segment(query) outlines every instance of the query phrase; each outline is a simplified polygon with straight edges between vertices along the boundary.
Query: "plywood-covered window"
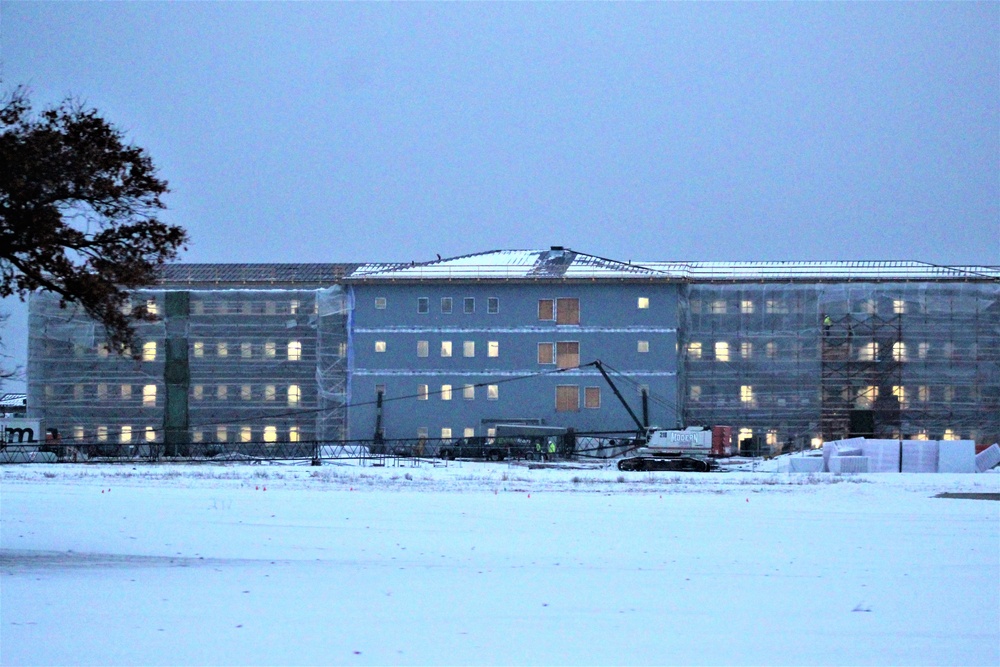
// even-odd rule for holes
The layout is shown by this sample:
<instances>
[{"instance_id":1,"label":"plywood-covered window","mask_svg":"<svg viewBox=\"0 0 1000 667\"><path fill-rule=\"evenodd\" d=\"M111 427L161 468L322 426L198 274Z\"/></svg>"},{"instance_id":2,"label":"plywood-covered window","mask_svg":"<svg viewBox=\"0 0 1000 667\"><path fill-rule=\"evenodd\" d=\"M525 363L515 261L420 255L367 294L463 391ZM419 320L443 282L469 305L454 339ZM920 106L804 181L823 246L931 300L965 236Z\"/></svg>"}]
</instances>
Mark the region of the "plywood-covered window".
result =
<instances>
[{"instance_id":1,"label":"plywood-covered window","mask_svg":"<svg viewBox=\"0 0 1000 667\"><path fill-rule=\"evenodd\" d=\"M649 353L649 340L638 340L637 343L637 352L642 353Z\"/></svg>"},{"instance_id":2,"label":"plywood-covered window","mask_svg":"<svg viewBox=\"0 0 1000 667\"><path fill-rule=\"evenodd\" d=\"M580 307L578 298L560 298L556 300L556 320L557 324L568 325L578 325L580 322Z\"/></svg>"},{"instance_id":3,"label":"plywood-covered window","mask_svg":"<svg viewBox=\"0 0 1000 667\"><path fill-rule=\"evenodd\" d=\"M428 357L429 353L429 342L426 340L417 340L417 357Z\"/></svg>"},{"instance_id":4,"label":"plywood-covered window","mask_svg":"<svg viewBox=\"0 0 1000 667\"><path fill-rule=\"evenodd\" d=\"M539 364L555 364L554 348L554 344L550 342L544 342L542 343L538 343L537 348L537 360Z\"/></svg>"},{"instance_id":5,"label":"plywood-covered window","mask_svg":"<svg viewBox=\"0 0 1000 667\"><path fill-rule=\"evenodd\" d=\"M590 409L599 409L601 405L601 392L600 387L586 387L584 393L584 407Z\"/></svg>"},{"instance_id":6,"label":"plywood-covered window","mask_svg":"<svg viewBox=\"0 0 1000 667\"><path fill-rule=\"evenodd\" d=\"M556 342L556 364L558 368L574 368L580 365L580 347L578 342Z\"/></svg>"},{"instance_id":7,"label":"plywood-covered window","mask_svg":"<svg viewBox=\"0 0 1000 667\"><path fill-rule=\"evenodd\" d=\"M384 297L375 297L375 309L386 309L387 303L387 299Z\"/></svg>"},{"instance_id":8,"label":"plywood-covered window","mask_svg":"<svg viewBox=\"0 0 1000 667\"><path fill-rule=\"evenodd\" d=\"M549 321L554 320L554 315L555 311L554 306L554 301L551 299L540 299L538 302L538 319L540 320Z\"/></svg>"},{"instance_id":9,"label":"plywood-covered window","mask_svg":"<svg viewBox=\"0 0 1000 667\"><path fill-rule=\"evenodd\" d=\"M579 387L576 385L560 385L556 387L556 412L571 412L579 410Z\"/></svg>"}]
</instances>

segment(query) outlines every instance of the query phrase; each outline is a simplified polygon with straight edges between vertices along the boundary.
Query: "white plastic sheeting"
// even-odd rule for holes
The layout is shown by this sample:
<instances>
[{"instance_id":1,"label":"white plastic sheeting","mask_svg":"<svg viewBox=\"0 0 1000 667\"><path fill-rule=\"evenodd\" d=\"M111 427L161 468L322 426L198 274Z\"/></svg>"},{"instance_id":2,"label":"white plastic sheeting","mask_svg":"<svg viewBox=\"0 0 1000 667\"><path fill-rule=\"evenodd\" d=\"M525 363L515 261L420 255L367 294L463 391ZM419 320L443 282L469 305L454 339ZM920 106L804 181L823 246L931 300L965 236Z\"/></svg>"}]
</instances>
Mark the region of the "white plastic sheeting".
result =
<instances>
[{"instance_id":1,"label":"white plastic sheeting","mask_svg":"<svg viewBox=\"0 0 1000 667\"><path fill-rule=\"evenodd\" d=\"M945 440L940 442L938 465L938 471L944 473L972 473L976 471L975 458L975 440L957 440L951 441Z\"/></svg>"},{"instance_id":2,"label":"white plastic sheeting","mask_svg":"<svg viewBox=\"0 0 1000 667\"><path fill-rule=\"evenodd\" d=\"M1000 464L1000 445L995 443L982 452L975 456L976 471L981 473L990 470Z\"/></svg>"},{"instance_id":3,"label":"white plastic sheeting","mask_svg":"<svg viewBox=\"0 0 1000 667\"><path fill-rule=\"evenodd\" d=\"M808 473L822 472L824 466L823 457L792 457L789 461L789 472Z\"/></svg>"},{"instance_id":4,"label":"white plastic sheeting","mask_svg":"<svg viewBox=\"0 0 1000 667\"><path fill-rule=\"evenodd\" d=\"M903 442L902 472L931 473L938 472L939 445L938 441L921 441L911 440Z\"/></svg>"},{"instance_id":5,"label":"white plastic sheeting","mask_svg":"<svg viewBox=\"0 0 1000 667\"><path fill-rule=\"evenodd\" d=\"M831 472L836 473L865 473L869 472L869 458L865 456L835 456L830 459Z\"/></svg>"}]
</instances>

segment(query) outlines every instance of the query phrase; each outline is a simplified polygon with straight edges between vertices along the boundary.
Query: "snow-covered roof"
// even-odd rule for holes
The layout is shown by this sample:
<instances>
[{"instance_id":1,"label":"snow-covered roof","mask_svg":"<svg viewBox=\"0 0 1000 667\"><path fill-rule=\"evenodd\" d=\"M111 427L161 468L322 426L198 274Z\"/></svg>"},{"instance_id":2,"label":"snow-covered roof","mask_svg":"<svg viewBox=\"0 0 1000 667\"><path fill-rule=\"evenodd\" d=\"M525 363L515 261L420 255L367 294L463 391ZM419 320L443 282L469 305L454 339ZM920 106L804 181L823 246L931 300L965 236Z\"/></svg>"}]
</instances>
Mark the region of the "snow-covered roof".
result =
<instances>
[{"instance_id":1,"label":"snow-covered roof","mask_svg":"<svg viewBox=\"0 0 1000 667\"><path fill-rule=\"evenodd\" d=\"M416 280L561 279L598 279L708 281L755 281L834 280L838 281L927 280L1000 280L1000 266L944 266L915 261L858 261L756 262L625 262L587 254L556 246L548 250L498 250L408 265L363 264L350 274L349 280Z\"/></svg>"}]
</instances>

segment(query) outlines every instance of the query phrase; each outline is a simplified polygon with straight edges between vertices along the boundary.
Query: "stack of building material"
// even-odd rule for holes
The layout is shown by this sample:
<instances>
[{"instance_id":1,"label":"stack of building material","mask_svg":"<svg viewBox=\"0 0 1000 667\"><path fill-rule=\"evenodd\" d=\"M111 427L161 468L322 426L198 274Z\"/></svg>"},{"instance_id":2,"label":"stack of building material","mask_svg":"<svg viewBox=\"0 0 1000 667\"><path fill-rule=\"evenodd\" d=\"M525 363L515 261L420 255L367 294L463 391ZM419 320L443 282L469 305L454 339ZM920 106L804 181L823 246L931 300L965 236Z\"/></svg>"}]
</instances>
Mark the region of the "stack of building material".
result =
<instances>
[{"instance_id":1,"label":"stack of building material","mask_svg":"<svg viewBox=\"0 0 1000 667\"><path fill-rule=\"evenodd\" d=\"M939 442L938 472L945 473L971 473L976 472L975 450L975 440L945 440Z\"/></svg>"},{"instance_id":2,"label":"stack of building material","mask_svg":"<svg viewBox=\"0 0 1000 667\"><path fill-rule=\"evenodd\" d=\"M861 447L864 455L870 459L869 472L900 472L900 444L898 440L878 439L863 439Z\"/></svg>"},{"instance_id":3,"label":"stack of building material","mask_svg":"<svg viewBox=\"0 0 1000 667\"><path fill-rule=\"evenodd\" d=\"M789 459L789 472L808 473L823 472L824 462L822 457L814 456L794 456Z\"/></svg>"},{"instance_id":4,"label":"stack of building material","mask_svg":"<svg viewBox=\"0 0 1000 667\"><path fill-rule=\"evenodd\" d=\"M990 470L1000 464L1000 445L995 443L975 456L976 471L981 473Z\"/></svg>"},{"instance_id":5,"label":"stack of building material","mask_svg":"<svg viewBox=\"0 0 1000 667\"><path fill-rule=\"evenodd\" d=\"M928 441L908 440L903 442L902 472L929 473L938 472L939 449L939 441Z\"/></svg>"},{"instance_id":6,"label":"stack of building material","mask_svg":"<svg viewBox=\"0 0 1000 667\"><path fill-rule=\"evenodd\" d=\"M830 460L830 472L837 473L866 473L870 471L869 468L870 459L866 456L852 455L844 455L842 456L833 456Z\"/></svg>"},{"instance_id":7,"label":"stack of building material","mask_svg":"<svg viewBox=\"0 0 1000 667\"><path fill-rule=\"evenodd\" d=\"M822 472L831 472L830 463L830 459L835 456L844 455L862 455L860 448L865 439L859 437L849 439L832 441L824 443L823 448L823 463Z\"/></svg>"}]
</instances>

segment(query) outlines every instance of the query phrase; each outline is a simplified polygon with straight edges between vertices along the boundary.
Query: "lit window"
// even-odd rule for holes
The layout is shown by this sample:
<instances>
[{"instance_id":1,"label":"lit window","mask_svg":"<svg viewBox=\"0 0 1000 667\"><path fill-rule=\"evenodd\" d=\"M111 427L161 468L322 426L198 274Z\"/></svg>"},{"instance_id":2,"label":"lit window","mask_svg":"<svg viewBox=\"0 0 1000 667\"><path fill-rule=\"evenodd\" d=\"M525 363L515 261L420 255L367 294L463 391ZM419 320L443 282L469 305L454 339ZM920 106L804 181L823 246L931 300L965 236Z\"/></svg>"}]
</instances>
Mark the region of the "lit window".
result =
<instances>
[{"instance_id":1,"label":"lit window","mask_svg":"<svg viewBox=\"0 0 1000 667\"><path fill-rule=\"evenodd\" d=\"M216 398L219 400L226 400L228 395L228 389L227 385L218 385L216 391Z\"/></svg>"},{"instance_id":2,"label":"lit window","mask_svg":"<svg viewBox=\"0 0 1000 667\"><path fill-rule=\"evenodd\" d=\"M687 345L687 353L689 359L698 360L702 358L702 342L689 342Z\"/></svg>"},{"instance_id":3,"label":"lit window","mask_svg":"<svg viewBox=\"0 0 1000 667\"><path fill-rule=\"evenodd\" d=\"M300 442L301 436L300 427L296 426L289 427L289 442L294 442L292 443Z\"/></svg>"},{"instance_id":4,"label":"lit window","mask_svg":"<svg viewBox=\"0 0 1000 667\"><path fill-rule=\"evenodd\" d=\"M422 439L426 439L429 434L429 429L426 427L417 427L417 437Z\"/></svg>"},{"instance_id":5,"label":"lit window","mask_svg":"<svg viewBox=\"0 0 1000 667\"><path fill-rule=\"evenodd\" d=\"M878 357L878 342L870 342L861 346L858 351L858 361L875 361Z\"/></svg>"},{"instance_id":6,"label":"lit window","mask_svg":"<svg viewBox=\"0 0 1000 667\"><path fill-rule=\"evenodd\" d=\"M715 353L715 360L723 362L728 362L730 359L728 342L720 341L715 343L714 347Z\"/></svg>"},{"instance_id":7,"label":"lit window","mask_svg":"<svg viewBox=\"0 0 1000 667\"><path fill-rule=\"evenodd\" d=\"M120 434L119 441L122 443L130 443L132 440L132 426L128 425L123 425L120 430Z\"/></svg>"},{"instance_id":8,"label":"lit window","mask_svg":"<svg viewBox=\"0 0 1000 667\"><path fill-rule=\"evenodd\" d=\"M742 442L743 440L752 439L753 435L753 429L749 428L740 428L738 432L738 442Z\"/></svg>"},{"instance_id":9,"label":"lit window","mask_svg":"<svg viewBox=\"0 0 1000 667\"><path fill-rule=\"evenodd\" d=\"M251 385L245 384L241 386L240 396L242 400L247 401L251 400L252 396L252 389Z\"/></svg>"},{"instance_id":10,"label":"lit window","mask_svg":"<svg viewBox=\"0 0 1000 667\"><path fill-rule=\"evenodd\" d=\"M742 385L740 389L740 399L743 404L752 405L754 402L754 398L753 387L750 385Z\"/></svg>"},{"instance_id":11,"label":"lit window","mask_svg":"<svg viewBox=\"0 0 1000 667\"><path fill-rule=\"evenodd\" d=\"M466 384L463 388L463 398L467 400L474 400L475 396L475 385L471 384Z\"/></svg>"},{"instance_id":12,"label":"lit window","mask_svg":"<svg viewBox=\"0 0 1000 667\"><path fill-rule=\"evenodd\" d=\"M695 402L700 401L702 393L702 388L698 385L692 385L689 389L689 397L691 401Z\"/></svg>"},{"instance_id":13,"label":"lit window","mask_svg":"<svg viewBox=\"0 0 1000 667\"><path fill-rule=\"evenodd\" d=\"M823 445L823 439L819 437L813 437L810 442L812 449L820 449Z\"/></svg>"},{"instance_id":14,"label":"lit window","mask_svg":"<svg viewBox=\"0 0 1000 667\"><path fill-rule=\"evenodd\" d=\"M752 342L748 341L742 341L740 345L740 354L743 359L750 359L752 356Z\"/></svg>"},{"instance_id":15,"label":"lit window","mask_svg":"<svg viewBox=\"0 0 1000 667\"><path fill-rule=\"evenodd\" d=\"M475 357L475 341L463 341L463 356L469 358Z\"/></svg>"},{"instance_id":16,"label":"lit window","mask_svg":"<svg viewBox=\"0 0 1000 667\"><path fill-rule=\"evenodd\" d=\"M270 425L266 425L263 430L263 439L265 443L275 443L277 440L277 427Z\"/></svg>"},{"instance_id":17,"label":"lit window","mask_svg":"<svg viewBox=\"0 0 1000 667\"><path fill-rule=\"evenodd\" d=\"M375 341L375 353L382 353L386 352L386 341Z\"/></svg>"},{"instance_id":18,"label":"lit window","mask_svg":"<svg viewBox=\"0 0 1000 667\"><path fill-rule=\"evenodd\" d=\"M556 342L556 366L561 369L575 368L579 366L580 362L580 346L578 342Z\"/></svg>"},{"instance_id":19,"label":"lit window","mask_svg":"<svg viewBox=\"0 0 1000 667\"><path fill-rule=\"evenodd\" d=\"M386 309L387 301L385 297L375 297L375 309Z\"/></svg>"},{"instance_id":20,"label":"lit window","mask_svg":"<svg viewBox=\"0 0 1000 667\"><path fill-rule=\"evenodd\" d=\"M892 391L893 395L897 398L901 406L905 406L906 402L906 391L904 386L893 386Z\"/></svg>"},{"instance_id":21,"label":"lit window","mask_svg":"<svg viewBox=\"0 0 1000 667\"><path fill-rule=\"evenodd\" d=\"M488 307L487 314L499 314L499 297L488 297Z\"/></svg>"},{"instance_id":22,"label":"lit window","mask_svg":"<svg viewBox=\"0 0 1000 667\"><path fill-rule=\"evenodd\" d=\"M452 341L441 341L441 346L440 351L441 357L452 357Z\"/></svg>"},{"instance_id":23,"label":"lit window","mask_svg":"<svg viewBox=\"0 0 1000 667\"><path fill-rule=\"evenodd\" d=\"M105 383L98 383L96 387L98 400L107 400L108 394L108 385Z\"/></svg>"},{"instance_id":24,"label":"lit window","mask_svg":"<svg viewBox=\"0 0 1000 667\"><path fill-rule=\"evenodd\" d=\"M487 430L487 435L489 439L489 443L492 444L496 436L496 427L488 427Z\"/></svg>"},{"instance_id":25,"label":"lit window","mask_svg":"<svg viewBox=\"0 0 1000 667\"><path fill-rule=\"evenodd\" d=\"M584 393L584 407L590 409L599 409L601 405L601 394L600 387L586 387Z\"/></svg>"},{"instance_id":26,"label":"lit window","mask_svg":"<svg viewBox=\"0 0 1000 667\"><path fill-rule=\"evenodd\" d=\"M154 299L149 299L146 303L146 309L149 314L154 316L159 314L158 305Z\"/></svg>"},{"instance_id":27,"label":"lit window","mask_svg":"<svg viewBox=\"0 0 1000 667\"><path fill-rule=\"evenodd\" d=\"M143 407L152 407L156 405L157 388L156 385L145 385L143 388Z\"/></svg>"},{"instance_id":28,"label":"lit window","mask_svg":"<svg viewBox=\"0 0 1000 667\"><path fill-rule=\"evenodd\" d=\"M247 443L252 441L252 431L251 427L247 426L240 427L240 438L241 442Z\"/></svg>"},{"instance_id":29,"label":"lit window","mask_svg":"<svg viewBox=\"0 0 1000 667\"><path fill-rule=\"evenodd\" d=\"M893 310L894 314L904 314L906 311L906 301L899 299L893 301Z\"/></svg>"},{"instance_id":30,"label":"lit window","mask_svg":"<svg viewBox=\"0 0 1000 667\"><path fill-rule=\"evenodd\" d=\"M145 440L148 442L154 442L156 438L156 432L153 426L145 426Z\"/></svg>"},{"instance_id":31,"label":"lit window","mask_svg":"<svg viewBox=\"0 0 1000 667\"><path fill-rule=\"evenodd\" d=\"M157 352L157 343L154 341L150 341L143 344L143 348L142 357L143 361L155 361Z\"/></svg>"},{"instance_id":32,"label":"lit window","mask_svg":"<svg viewBox=\"0 0 1000 667\"><path fill-rule=\"evenodd\" d=\"M491 384L487 386L487 400L498 400L499 388L498 384Z\"/></svg>"},{"instance_id":33,"label":"lit window","mask_svg":"<svg viewBox=\"0 0 1000 667\"><path fill-rule=\"evenodd\" d=\"M925 385L918 387L917 395L918 401L923 402L928 402L930 398L930 387Z\"/></svg>"},{"instance_id":34,"label":"lit window","mask_svg":"<svg viewBox=\"0 0 1000 667\"><path fill-rule=\"evenodd\" d=\"M778 434L776 430L769 430L766 435L766 444L772 447L778 445Z\"/></svg>"},{"instance_id":35,"label":"lit window","mask_svg":"<svg viewBox=\"0 0 1000 667\"><path fill-rule=\"evenodd\" d=\"M298 314L300 307L300 300L290 300L290 314Z\"/></svg>"},{"instance_id":36,"label":"lit window","mask_svg":"<svg viewBox=\"0 0 1000 667\"><path fill-rule=\"evenodd\" d=\"M97 354L99 358L107 358L110 352L109 347L107 343L100 343L97 348Z\"/></svg>"},{"instance_id":37,"label":"lit window","mask_svg":"<svg viewBox=\"0 0 1000 667\"><path fill-rule=\"evenodd\" d=\"M73 431L73 436L74 440L79 441L83 439L85 435L84 428L81 426L74 426Z\"/></svg>"},{"instance_id":38,"label":"lit window","mask_svg":"<svg viewBox=\"0 0 1000 667\"><path fill-rule=\"evenodd\" d=\"M638 353L649 353L649 341L645 340L638 340L637 343L637 349Z\"/></svg>"},{"instance_id":39,"label":"lit window","mask_svg":"<svg viewBox=\"0 0 1000 667\"><path fill-rule=\"evenodd\" d=\"M96 431L97 440L102 442L107 441L108 437L108 430L107 426L97 426Z\"/></svg>"},{"instance_id":40,"label":"lit window","mask_svg":"<svg viewBox=\"0 0 1000 667\"><path fill-rule=\"evenodd\" d=\"M578 298L558 298L556 301L556 323L562 325L576 325L580 324L580 306Z\"/></svg>"},{"instance_id":41,"label":"lit window","mask_svg":"<svg viewBox=\"0 0 1000 667\"><path fill-rule=\"evenodd\" d=\"M449 384L442 384L440 394L441 400L448 401L452 400L452 386Z\"/></svg>"},{"instance_id":42,"label":"lit window","mask_svg":"<svg viewBox=\"0 0 1000 667\"><path fill-rule=\"evenodd\" d=\"M638 297L637 302L637 309L649 309L649 297Z\"/></svg>"},{"instance_id":43,"label":"lit window","mask_svg":"<svg viewBox=\"0 0 1000 667\"><path fill-rule=\"evenodd\" d=\"M893 344L892 351L893 359L899 362L903 362L907 361L907 357L906 344L903 342L897 342Z\"/></svg>"},{"instance_id":44,"label":"lit window","mask_svg":"<svg viewBox=\"0 0 1000 667\"><path fill-rule=\"evenodd\" d=\"M575 385L558 385L556 388L556 412L562 412L579 411L579 387Z\"/></svg>"},{"instance_id":45,"label":"lit window","mask_svg":"<svg viewBox=\"0 0 1000 667\"><path fill-rule=\"evenodd\" d=\"M429 353L429 344L427 340L417 340L417 357L428 357Z\"/></svg>"},{"instance_id":46,"label":"lit window","mask_svg":"<svg viewBox=\"0 0 1000 667\"><path fill-rule=\"evenodd\" d=\"M429 312L429 299L426 297L418 297L417 312L421 314L425 314Z\"/></svg>"},{"instance_id":47,"label":"lit window","mask_svg":"<svg viewBox=\"0 0 1000 667\"><path fill-rule=\"evenodd\" d=\"M428 400L429 396L429 386L426 384L419 384L418 389L417 396L418 400Z\"/></svg>"},{"instance_id":48,"label":"lit window","mask_svg":"<svg viewBox=\"0 0 1000 667\"><path fill-rule=\"evenodd\" d=\"M944 432L942 440L958 440L959 438L958 434L952 429L948 427Z\"/></svg>"},{"instance_id":49,"label":"lit window","mask_svg":"<svg viewBox=\"0 0 1000 667\"><path fill-rule=\"evenodd\" d=\"M538 320L550 321L554 319L554 301L551 299L540 299L538 302Z\"/></svg>"},{"instance_id":50,"label":"lit window","mask_svg":"<svg viewBox=\"0 0 1000 667\"><path fill-rule=\"evenodd\" d=\"M302 357L302 345L300 341L289 341L287 345L287 357L289 361L300 361Z\"/></svg>"},{"instance_id":51,"label":"lit window","mask_svg":"<svg viewBox=\"0 0 1000 667\"><path fill-rule=\"evenodd\" d=\"M925 429L921 429L913 436L912 440L927 441L928 439L928 435Z\"/></svg>"},{"instance_id":52,"label":"lit window","mask_svg":"<svg viewBox=\"0 0 1000 667\"><path fill-rule=\"evenodd\" d=\"M196 400L203 400L204 396L204 386L200 384L195 384L192 389L193 397Z\"/></svg>"},{"instance_id":53,"label":"lit window","mask_svg":"<svg viewBox=\"0 0 1000 667\"><path fill-rule=\"evenodd\" d=\"M776 342L771 341L766 344L765 349L767 358L772 359L776 359L778 351L778 347Z\"/></svg>"},{"instance_id":54,"label":"lit window","mask_svg":"<svg viewBox=\"0 0 1000 667\"><path fill-rule=\"evenodd\" d=\"M537 360L539 364L555 364L554 349L554 344L550 342L538 343L537 348Z\"/></svg>"},{"instance_id":55,"label":"lit window","mask_svg":"<svg viewBox=\"0 0 1000 667\"><path fill-rule=\"evenodd\" d=\"M127 400L131 399L132 391L132 384L124 384L120 386L120 395L123 400Z\"/></svg>"},{"instance_id":56,"label":"lit window","mask_svg":"<svg viewBox=\"0 0 1000 667\"><path fill-rule=\"evenodd\" d=\"M499 345L498 341L488 341L488 357L495 358L499 357Z\"/></svg>"},{"instance_id":57,"label":"lit window","mask_svg":"<svg viewBox=\"0 0 1000 667\"><path fill-rule=\"evenodd\" d=\"M251 343L247 342L243 342L240 346L241 358L246 359L252 358L252 347Z\"/></svg>"},{"instance_id":58,"label":"lit window","mask_svg":"<svg viewBox=\"0 0 1000 667\"><path fill-rule=\"evenodd\" d=\"M447 314L452 313L453 307L453 302L451 297L441 297L441 312Z\"/></svg>"},{"instance_id":59,"label":"lit window","mask_svg":"<svg viewBox=\"0 0 1000 667\"><path fill-rule=\"evenodd\" d=\"M855 406L861 409L870 409L873 405L878 396L878 386L867 386L858 390Z\"/></svg>"},{"instance_id":60,"label":"lit window","mask_svg":"<svg viewBox=\"0 0 1000 667\"><path fill-rule=\"evenodd\" d=\"M193 344L193 354L195 358L200 358L204 357L204 342L200 341L195 341Z\"/></svg>"},{"instance_id":61,"label":"lit window","mask_svg":"<svg viewBox=\"0 0 1000 667\"><path fill-rule=\"evenodd\" d=\"M713 314L725 314L727 311L727 303L724 299L720 299L712 302L710 306L710 312Z\"/></svg>"},{"instance_id":62,"label":"lit window","mask_svg":"<svg viewBox=\"0 0 1000 667\"><path fill-rule=\"evenodd\" d=\"M289 406L297 406L301 400L301 389L299 385L289 385L287 392L287 402Z\"/></svg>"},{"instance_id":63,"label":"lit window","mask_svg":"<svg viewBox=\"0 0 1000 667\"><path fill-rule=\"evenodd\" d=\"M442 427L441 432L441 438L444 443L450 443L452 436L452 429L447 427Z\"/></svg>"},{"instance_id":64,"label":"lit window","mask_svg":"<svg viewBox=\"0 0 1000 667\"><path fill-rule=\"evenodd\" d=\"M264 392L264 401L272 401L276 400L276 385L265 385Z\"/></svg>"},{"instance_id":65,"label":"lit window","mask_svg":"<svg viewBox=\"0 0 1000 667\"><path fill-rule=\"evenodd\" d=\"M918 346L918 357L921 359L925 359L927 358L930 347L929 343L925 342L921 342Z\"/></svg>"},{"instance_id":66,"label":"lit window","mask_svg":"<svg viewBox=\"0 0 1000 667\"><path fill-rule=\"evenodd\" d=\"M475 312L475 301L474 297L464 297L464 314L471 314Z\"/></svg>"},{"instance_id":67,"label":"lit window","mask_svg":"<svg viewBox=\"0 0 1000 667\"><path fill-rule=\"evenodd\" d=\"M216 348L218 358L219 357L228 357L228 346L226 342L218 342Z\"/></svg>"},{"instance_id":68,"label":"lit window","mask_svg":"<svg viewBox=\"0 0 1000 667\"><path fill-rule=\"evenodd\" d=\"M475 429L471 427L466 427L463 431L463 437L467 438L471 438L475 436Z\"/></svg>"},{"instance_id":69,"label":"lit window","mask_svg":"<svg viewBox=\"0 0 1000 667\"><path fill-rule=\"evenodd\" d=\"M218 426L216 429L216 440L219 442L226 442L228 438L227 426Z\"/></svg>"},{"instance_id":70,"label":"lit window","mask_svg":"<svg viewBox=\"0 0 1000 667\"><path fill-rule=\"evenodd\" d=\"M767 299L765 305L765 312L772 314L778 314L787 313L788 309L787 305L778 299Z\"/></svg>"},{"instance_id":71,"label":"lit window","mask_svg":"<svg viewBox=\"0 0 1000 667\"><path fill-rule=\"evenodd\" d=\"M740 301L740 309L741 313L746 314L752 314L754 311L754 301L747 299L745 299Z\"/></svg>"}]
</instances>

